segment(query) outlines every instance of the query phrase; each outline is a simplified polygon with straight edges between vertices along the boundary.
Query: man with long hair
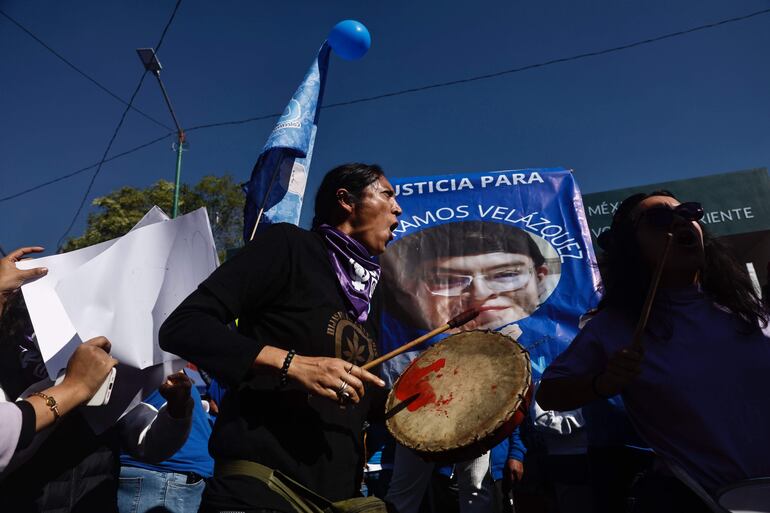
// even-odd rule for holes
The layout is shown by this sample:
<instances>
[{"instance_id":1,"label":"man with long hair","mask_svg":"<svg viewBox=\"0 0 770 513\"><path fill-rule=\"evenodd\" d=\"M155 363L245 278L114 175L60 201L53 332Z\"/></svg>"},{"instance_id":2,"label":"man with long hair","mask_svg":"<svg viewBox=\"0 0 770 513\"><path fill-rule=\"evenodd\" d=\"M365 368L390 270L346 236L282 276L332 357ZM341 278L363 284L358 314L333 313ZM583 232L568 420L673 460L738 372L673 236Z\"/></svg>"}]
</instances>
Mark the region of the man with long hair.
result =
<instances>
[{"instance_id":1,"label":"man with long hair","mask_svg":"<svg viewBox=\"0 0 770 513\"><path fill-rule=\"evenodd\" d=\"M698 223L704 212L698 203L680 203L670 192L660 191L630 196L618 207L610 231L599 241L605 251L602 267L605 289L599 312L586 326L567 349L545 372L537 398L543 409L570 410L600 398L622 395L631 421L661 461L657 469L675 467L683 470L710 494L716 494L721 486L746 478L770 475L770 452L766 436L770 415L766 376L770 363L770 333L767 316L745 270ZM708 511L695 495L663 469L648 475L640 484L636 511ZM655 268L663 265L660 284L640 346L631 347L632 338ZM667 258L660 263L667 232L673 234Z\"/></svg>"},{"instance_id":2,"label":"man with long hair","mask_svg":"<svg viewBox=\"0 0 770 513\"><path fill-rule=\"evenodd\" d=\"M170 315L160 330L160 346L188 359L229 386L209 446L215 461L214 477L206 484L200 511L291 512L326 508L329 502L348 500L358 494L363 471L363 425L370 412L383 409L374 403L373 389L385 386L379 378L360 367L377 356L375 344L378 331L376 293L381 269L373 257L384 252L393 235L401 209L395 198L395 192L379 166L353 163L336 167L325 176L316 195L314 227L310 232L282 222L265 228L234 257L220 267ZM238 331L228 330L228 323L238 318Z\"/></svg>"}]
</instances>

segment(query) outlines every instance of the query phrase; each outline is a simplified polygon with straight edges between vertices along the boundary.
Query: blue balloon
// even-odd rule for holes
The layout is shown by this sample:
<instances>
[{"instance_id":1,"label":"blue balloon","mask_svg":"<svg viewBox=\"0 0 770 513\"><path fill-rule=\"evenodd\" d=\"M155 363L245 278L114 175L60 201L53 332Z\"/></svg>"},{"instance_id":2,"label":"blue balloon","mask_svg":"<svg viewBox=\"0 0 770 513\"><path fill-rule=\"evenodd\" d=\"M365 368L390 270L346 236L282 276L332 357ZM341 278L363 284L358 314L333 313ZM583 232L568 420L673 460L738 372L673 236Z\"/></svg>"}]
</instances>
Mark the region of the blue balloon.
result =
<instances>
[{"instance_id":1,"label":"blue balloon","mask_svg":"<svg viewBox=\"0 0 770 513\"><path fill-rule=\"evenodd\" d=\"M345 20L335 25L328 36L328 42L335 53L345 60L355 60L364 56L371 46L371 37L367 28L360 22L353 20Z\"/></svg>"}]
</instances>

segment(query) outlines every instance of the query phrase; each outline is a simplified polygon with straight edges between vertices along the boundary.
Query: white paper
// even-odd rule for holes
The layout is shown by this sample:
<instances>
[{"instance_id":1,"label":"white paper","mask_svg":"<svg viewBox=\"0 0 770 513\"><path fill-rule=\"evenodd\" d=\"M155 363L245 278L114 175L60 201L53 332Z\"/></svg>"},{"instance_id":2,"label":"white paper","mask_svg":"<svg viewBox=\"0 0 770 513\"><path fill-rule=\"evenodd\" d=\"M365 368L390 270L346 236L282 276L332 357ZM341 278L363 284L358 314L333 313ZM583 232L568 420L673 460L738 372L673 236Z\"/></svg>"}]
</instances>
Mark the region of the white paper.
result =
<instances>
[{"instance_id":1,"label":"white paper","mask_svg":"<svg viewBox=\"0 0 770 513\"><path fill-rule=\"evenodd\" d=\"M205 210L200 210L172 221L158 207L154 207L126 236L69 253L16 263L18 267L24 269L43 266L50 270L46 276L23 286L22 290L36 333L38 345L52 380L57 376L81 341L100 335L105 336L112 341L112 354L121 360L108 406L85 407L80 410L96 434L102 433L161 384L166 376L184 367L185 362L160 351L157 345L157 330L168 315L219 263ZM114 342L122 337L99 325L110 322L83 312L102 312L105 318L122 319L128 316L143 319L144 325L135 326L137 332L151 331L154 335L136 348L129 348L128 352L139 357L149 354L152 361L163 363L142 368L131 364L131 358L122 358L123 344ZM136 297L148 291L157 291L154 302L146 297ZM134 300L143 303L145 310L140 314L135 312ZM132 268L140 277L139 282L126 278ZM157 224L164 225L136 236L136 233ZM56 289L61 281L63 292L61 298ZM149 272L141 267L145 264L151 266Z\"/></svg>"},{"instance_id":2,"label":"white paper","mask_svg":"<svg viewBox=\"0 0 770 513\"><path fill-rule=\"evenodd\" d=\"M111 354L125 365L141 370L177 357L159 349L158 330L165 319L218 265L215 245L206 212L203 208L178 218L145 226L132 231L58 281L55 287L56 293L78 335L83 341L96 336L106 336L112 344Z\"/></svg>"},{"instance_id":3,"label":"white paper","mask_svg":"<svg viewBox=\"0 0 770 513\"><path fill-rule=\"evenodd\" d=\"M36 340L50 378L55 380L60 370L64 368L70 356L82 341L54 289L59 281L115 244L120 239L115 239L63 254L17 262L18 269L28 269L36 267L48 267L48 275L22 286L22 291L36 335ZM153 207L131 231L168 219L161 209Z\"/></svg>"}]
</instances>

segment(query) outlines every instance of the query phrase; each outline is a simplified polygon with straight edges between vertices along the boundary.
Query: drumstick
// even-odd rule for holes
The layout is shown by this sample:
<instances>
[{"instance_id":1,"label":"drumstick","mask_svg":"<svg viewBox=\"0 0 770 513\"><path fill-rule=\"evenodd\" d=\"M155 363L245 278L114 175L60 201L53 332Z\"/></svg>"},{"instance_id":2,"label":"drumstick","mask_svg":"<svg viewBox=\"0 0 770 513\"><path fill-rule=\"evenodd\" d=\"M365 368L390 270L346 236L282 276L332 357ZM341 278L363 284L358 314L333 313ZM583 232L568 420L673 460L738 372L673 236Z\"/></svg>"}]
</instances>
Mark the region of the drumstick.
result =
<instances>
[{"instance_id":1,"label":"drumstick","mask_svg":"<svg viewBox=\"0 0 770 513\"><path fill-rule=\"evenodd\" d=\"M437 335L447 330L461 326L474 319L479 315L480 310L474 308L461 313L450 320L445 324L415 339L392 351L376 359L369 362L361 367L366 370L380 364Z\"/></svg>"},{"instance_id":2,"label":"drumstick","mask_svg":"<svg viewBox=\"0 0 770 513\"><path fill-rule=\"evenodd\" d=\"M631 347L638 350L642 348L642 344L641 340L650 314L653 301L660 281L667 256L673 236L669 231L666 235L664 247L648 291L646 299L644 304L632 338Z\"/></svg>"}]
</instances>

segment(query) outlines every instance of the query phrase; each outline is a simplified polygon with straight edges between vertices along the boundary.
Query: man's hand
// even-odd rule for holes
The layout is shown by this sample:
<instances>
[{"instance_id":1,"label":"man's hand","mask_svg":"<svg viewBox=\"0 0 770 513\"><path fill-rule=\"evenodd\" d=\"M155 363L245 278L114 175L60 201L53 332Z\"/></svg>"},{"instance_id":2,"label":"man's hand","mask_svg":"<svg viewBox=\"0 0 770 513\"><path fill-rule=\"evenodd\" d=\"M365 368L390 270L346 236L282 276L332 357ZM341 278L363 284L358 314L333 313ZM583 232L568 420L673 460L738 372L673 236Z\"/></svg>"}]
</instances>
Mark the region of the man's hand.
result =
<instances>
[{"instance_id":1,"label":"man's hand","mask_svg":"<svg viewBox=\"0 0 770 513\"><path fill-rule=\"evenodd\" d=\"M13 251L0 260L0 301L21 287L26 281L47 275L48 269L40 267L27 270L21 270L16 267L16 262L23 260L25 255L41 252L45 249L36 245L35 247L24 247Z\"/></svg>"},{"instance_id":2,"label":"man's hand","mask_svg":"<svg viewBox=\"0 0 770 513\"><path fill-rule=\"evenodd\" d=\"M296 355L288 369L288 376L303 389L315 395L328 398L337 401L341 401L341 392L345 392L353 403L358 403L365 394L364 382L369 382L381 388L386 384L378 377L360 367L340 359L324 357L308 357Z\"/></svg>"},{"instance_id":3,"label":"man's hand","mask_svg":"<svg viewBox=\"0 0 770 513\"><path fill-rule=\"evenodd\" d=\"M522 480L524 472L524 466L522 462L518 460L512 459L508 459L506 463L507 472L511 483L516 483Z\"/></svg>"},{"instance_id":4,"label":"man's hand","mask_svg":"<svg viewBox=\"0 0 770 513\"><path fill-rule=\"evenodd\" d=\"M189 378L182 370L176 373L169 375L159 388L160 395L167 401L167 410L170 416L174 418L184 418L186 415L186 407L189 399L192 386L192 382Z\"/></svg>"},{"instance_id":5,"label":"man's hand","mask_svg":"<svg viewBox=\"0 0 770 513\"><path fill-rule=\"evenodd\" d=\"M628 347L620 350L613 354L608 361L605 371L596 378L594 382L595 393L596 392L605 397L612 397L618 394L637 377L641 369L641 364L644 354L642 348L636 348Z\"/></svg>"}]
</instances>

